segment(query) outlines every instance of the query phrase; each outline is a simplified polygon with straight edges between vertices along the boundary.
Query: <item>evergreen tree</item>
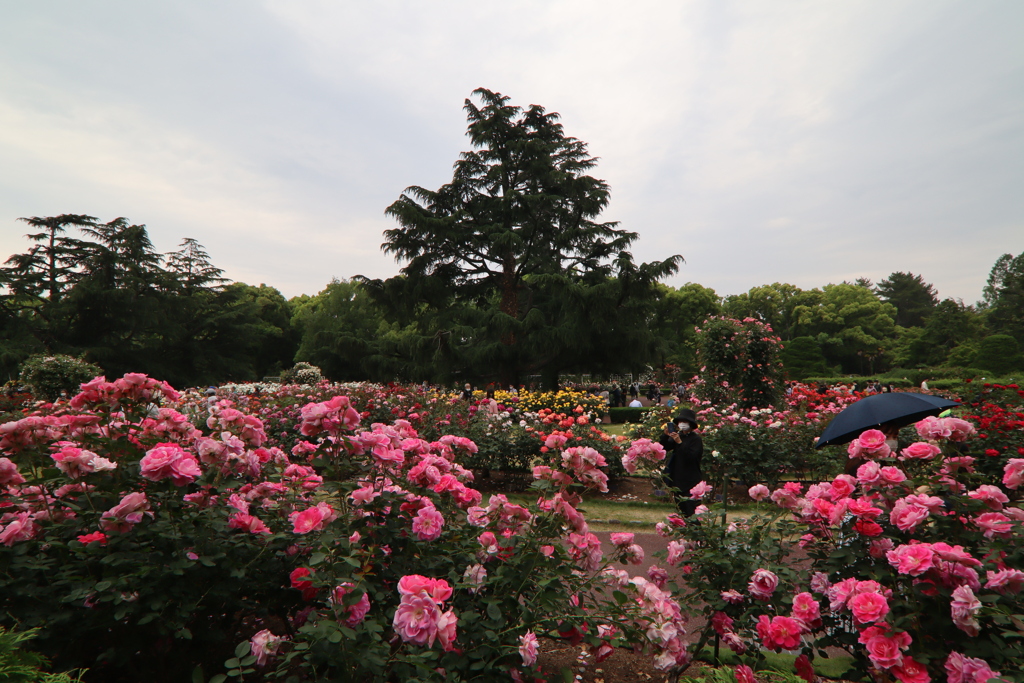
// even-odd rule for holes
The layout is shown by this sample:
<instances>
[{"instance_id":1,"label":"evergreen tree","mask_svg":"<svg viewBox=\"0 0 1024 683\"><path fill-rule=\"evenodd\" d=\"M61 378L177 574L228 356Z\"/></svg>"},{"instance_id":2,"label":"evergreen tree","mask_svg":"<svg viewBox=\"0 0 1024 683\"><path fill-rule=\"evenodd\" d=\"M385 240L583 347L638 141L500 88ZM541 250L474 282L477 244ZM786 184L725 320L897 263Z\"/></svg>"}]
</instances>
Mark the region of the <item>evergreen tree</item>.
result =
<instances>
[{"instance_id":1,"label":"evergreen tree","mask_svg":"<svg viewBox=\"0 0 1024 683\"><path fill-rule=\"evenodd\" d=\"M893 305L896 309L896 324L903 327L920 327L938 304L937 294L933 286L925 282L922 276L901 272L894 272L877 284L875 291L883 301Z\"/></svg>"},{"instance_id":2,"label":"evergreen tree","mask_svg":"<svg viewBox=\"0 0 1024 683\"><path fill-rule=\"evenodd\" d=\"M1011 254L1004 254L995 263L990 273L984 292L983 304L988 311L987 321L993 331L1014 337L1020 344L1024 344L1024 252L1015 257Z\"/></svg>"},{"instance_id":3,"label":"evergreen tree","mask_svg":"<svg viewBox=\"0 0 1024 683\"><path fill-rule=\"evenodd\" d=\"M653 302L655 282L677 270L681 256L637 266L626 249L638 236L597 219L609 202L608 184L587 174L596 164L585 143L564 134L558 115L534 104L525 109L509 104L509 97L480 88L474 92L482 106L466 99L468 134L474 149L459 156L451 182L434 191L412 186L386 210L401 226L385 232L384 250L406 263L397 279L368 282L379 301L386 302L400 326L415 326L419 341L412 344L424 354L419 363L479 375L497 375L503 384L517 382L521 375L544 371L551 379L582 353L596 354L594 335L603 335L609 321L635 314L638 301ZM649 334L637 345L640 353L654 349L654 338ZM597 306L605 317L595 326L593 316L580 306ZM609 333L596 341L618 342Z\"/></svg>"}]
</instances>

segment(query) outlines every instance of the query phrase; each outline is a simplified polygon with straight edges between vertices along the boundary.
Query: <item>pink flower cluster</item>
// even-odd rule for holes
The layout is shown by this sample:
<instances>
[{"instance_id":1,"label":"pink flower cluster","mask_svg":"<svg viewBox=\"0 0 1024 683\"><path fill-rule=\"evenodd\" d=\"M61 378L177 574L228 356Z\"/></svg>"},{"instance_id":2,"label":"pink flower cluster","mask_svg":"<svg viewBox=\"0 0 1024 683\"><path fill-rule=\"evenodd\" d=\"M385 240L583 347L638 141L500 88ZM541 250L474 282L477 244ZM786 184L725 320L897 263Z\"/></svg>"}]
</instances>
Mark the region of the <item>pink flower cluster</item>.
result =
<instances>
[{"instance_id":1,"label":"pink flower cluster","mask_svg":"<svg viewBox=\"0 0 1024 683\"><path fill-rule=\"evenodd\" d=\"M439 641L445 651L453 650L456 637L457 618L453 610L441 611L443 604L452 596L452 589L446 581L417 575L406 575L399 580L398 589L401 599L393 620L393 627L403 641L426 647L432 647L435 641Z\"/></svg>"},{"instance_id":2,"label":"pink flower cluster","mask_svg":"<svg viewBox=\"0 0 1024 683\"><path fill-rule=\"evenodd\" d=\"M58 442L52 447L57 450L51 456L59 469L73 479L79 479L85 475L94 472L110 471L116 468L118 464L99 456L95 453L84 449L71 442Z\"/></svg>"},{"instance_id":3,"label":"pink flower cluster","mask_svg":"<svg viewBox=\"0 0 1024 683\"><path fill-rule=\"evenodd\" d=\"M633 442L622 458L622 463L625 470L630 474L634 474L637 469L638 461L646 463L662 462L665 458L665 450L660 444L652 441L650 439L642 438Z\"/></svg>"},{"instance_id":4,"label":"pink flower cluster","mask_svg":"<svg viewBox=\"0 0 1024 683\"><path fill-rule=\"evenodd\" d=\"M300 433L308 437L324 433L330 438L337 438L359 426L360 420L360 415L351 405L348 397L342 396L336 396L325 402L307 404L301 410L301 422L299 428Z\"/></svg>"},{"instance_id":5,"label":"pink flower cluster","mask_svg":"<svg viewBox=\"0 0 1024 683\"><path fill-rule=\"evenodd\" d=\"M944 439L956 442L963 442L970 436L976 433L974 425L963 419L952 417L943 418L933 417L927 417L915 424L916 430L922 439L930 441L938 441Z\"/></svg>"},{"instance_id":6,"label":"pink flower cluster","mask_svg":"<svg viewBox=\"0 0 1024 683\"><path fill-rule=\"evenodd\" d=\"M874 460L888 457L891 452L891 448L887 445L885 434L879 430L874 429L870 429L865 431L857 438L850 442L848 446L848 454L850 458L860 458L868 460Z\"/></svg>"},{"instance_id":7,"label":"pink flower cluster","mask_svg":"<svg viewBox=\"0 0 1024 683\"><path fill-rule=\"evenodd\" d=\"M119 504L105 512L101 516L100 525L106 532L128 532L136 524L142 521L143 517L147 515L153 517L149 502L145 494L141 492L133 492L123 496Z\"/></svg>"},{"instance_id":8,"label":"pink flower cluster","mask_svg":"<svg viewBox=\"0 0 1024 683\"><path fill-rule=\"evenodd\" d=\"M175 486L183 486L193 481L202 474L199 464L195 457L186 451L177 443L168 442L158 444L147 451L146 455L140 460L141 473L143 477L152 481L159 481L169 478Z\"/></svg>"},{"instance_id":9,"label":"pink flower cluster","mask_svg":"<svg viewBox=\"0 0 1024 683\"><path fill-rule=\"evenodd\" d=\"M81 392L70 400L70 406L77 410L100 407L114 408L124 403L146 404L155 402L162 398L171 401L177 401L181 395L168 384L151 378L141 373L129 373L113 382L107 382L105 377L99 376L87 383L81 385Z\"/></svg>"}]
</instances>

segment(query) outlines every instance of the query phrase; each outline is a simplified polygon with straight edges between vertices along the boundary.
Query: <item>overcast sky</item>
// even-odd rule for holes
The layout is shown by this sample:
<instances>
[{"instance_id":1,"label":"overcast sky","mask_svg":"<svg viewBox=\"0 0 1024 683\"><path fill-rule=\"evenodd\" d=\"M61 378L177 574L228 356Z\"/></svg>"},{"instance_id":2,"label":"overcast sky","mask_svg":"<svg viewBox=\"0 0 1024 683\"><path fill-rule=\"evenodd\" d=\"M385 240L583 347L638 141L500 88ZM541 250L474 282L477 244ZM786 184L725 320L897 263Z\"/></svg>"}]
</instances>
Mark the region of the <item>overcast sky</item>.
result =
<instances>
[{"instance_id":1,"label":"overcast sky","mask_svg":"<svg viewBox=\"0 0 1024 683\"><path fill-rule=\"evenodd\" d=\"M897 269L922 274L944 296L975 302L998 255L1024 253L1024 3L1019 0L741 1L716 0L614 1L355 1L82 2L78 0L0 4L0 257L27 250L19 217L79 213L146 223L158 251L172 251L185 236L199 240L231 279L276 286L288 296L319 291L334 277L395 275L399 265L380 251L381 231L395 226L382 212L409 184L437 188L451 178L451 165L468 145L463 100L481 86L561 113L566 133L586 141L613 193L604 217L640 234L632 253L642 261L682 253L687 262L669 283L699 282L725 296L778 280L807 288L864 276L877 281Z\"/></svg>"}]
</instances>

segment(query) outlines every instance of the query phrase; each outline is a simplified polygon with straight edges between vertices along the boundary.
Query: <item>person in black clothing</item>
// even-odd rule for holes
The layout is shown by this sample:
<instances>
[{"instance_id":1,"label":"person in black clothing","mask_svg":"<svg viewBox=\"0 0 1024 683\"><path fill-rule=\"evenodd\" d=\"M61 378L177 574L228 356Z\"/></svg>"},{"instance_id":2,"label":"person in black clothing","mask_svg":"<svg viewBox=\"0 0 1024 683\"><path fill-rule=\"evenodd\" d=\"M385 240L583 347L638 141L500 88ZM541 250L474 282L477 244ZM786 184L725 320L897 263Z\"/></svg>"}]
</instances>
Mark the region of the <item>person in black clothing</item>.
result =
<instances>
[{"instance_id":1,"label":"person in black clothing","mask_svg":"<svg viewBox=\"0 0 1024 683\"><path fill-rule=\"evenodd\" d=\"M695 413L689 409L682 409L668 425L659 440L666 452L666 463L665 467L666 477L670 484L676 491L675 496L677 505L681 513L687 517L692 516L700 501L690 499L689 491L704 479L701 467L703 452L702 438L696 432L699 427Z\"/></svg>"}]
</instances>

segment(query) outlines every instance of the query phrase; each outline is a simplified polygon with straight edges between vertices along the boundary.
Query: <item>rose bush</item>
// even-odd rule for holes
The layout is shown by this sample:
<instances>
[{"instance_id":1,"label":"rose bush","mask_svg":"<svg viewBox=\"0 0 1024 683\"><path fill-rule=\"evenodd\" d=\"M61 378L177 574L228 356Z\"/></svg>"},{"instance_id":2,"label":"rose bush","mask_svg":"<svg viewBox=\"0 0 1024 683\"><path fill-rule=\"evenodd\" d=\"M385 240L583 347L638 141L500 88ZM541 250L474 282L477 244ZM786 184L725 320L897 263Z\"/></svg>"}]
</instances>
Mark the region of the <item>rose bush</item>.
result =
<instances>
[{"instance_id":1,"label":"rose bush","mask_svg":"<svg viewBox=\"0 0 1024 683\"><path fill-rule=\"evenodd\" d=\"M41 627L40 645L62 668L88 666L95 681L200 679L226 665L212 680L256 675L280 680L501 680L535 674L536 634L548 634L587 647L598 661L618 646L647 647L659 666L668 669L688 662L681 608L662 588L665 576L633 577L610 564L639 562L644 552L629 539L618 538L614 556L606 558L579 508L583 489L606 487L608 462L598 450L571 439L564 424L546 436L535 472L538 503L522 507L496 494L484 502L462 462L478 449L470 438L449 434L428 442L406 418L365 428L361 413L346 396L325 396L297 407L297 439L288 453L271 443L265 422L224 398L196 409L197 425L172 407L181 398L169 385L132 373L111 383L98 377L67 403L56 403L0 428L0 584L4 623Z\"/></svg>"},{"instance_id":2,"label":"rose bush","mask_svg":"<svg viewBox=\"0 0 1024 683\"><path fill-rule=\"evenodd\" d=\"M716 636L726 645L756 661L759 648L803 651L810 667L826 646L840 647L854 655L860 673L893 677L905 683L985 681L994 676L1016 681L1024 680L1019 664L1024 654L1022 531L1024 512L1017 504L1024 458L1001 458L1002 476L994 481L975 466L976 458L964 454L979 440L971 423L955 418L928 418L915 426L921 440L893 454L869 432L849 446L850 457L869 457L855 473L808 487L790 483L769 495L779 511L732 523L705 516L702 526L665 524L662 528L687 549L690 572L703 580L695 583L710 615L704 641ZM750 498L765 499L764 487L753 487ZM782 550L764 547L764 533ZM787 537L800 539L796 546L777 542ZM765 579L767 572L779 577L779 582Z\"/></svg>"}]
</instances>

